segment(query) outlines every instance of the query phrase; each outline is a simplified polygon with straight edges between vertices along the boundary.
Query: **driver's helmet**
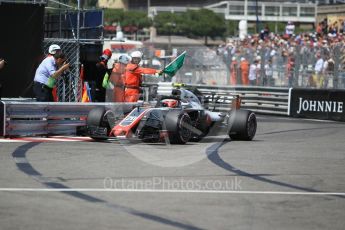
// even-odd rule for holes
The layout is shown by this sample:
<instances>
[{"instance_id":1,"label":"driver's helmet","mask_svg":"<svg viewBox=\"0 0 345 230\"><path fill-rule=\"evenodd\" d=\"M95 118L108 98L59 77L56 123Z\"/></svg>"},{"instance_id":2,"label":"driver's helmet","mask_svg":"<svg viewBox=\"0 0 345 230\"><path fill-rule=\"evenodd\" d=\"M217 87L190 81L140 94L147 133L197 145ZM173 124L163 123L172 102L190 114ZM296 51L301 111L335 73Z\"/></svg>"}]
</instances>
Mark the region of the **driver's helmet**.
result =
<instances>
[{"instance_id":1,"label":"driver's helmet","mask_svg":"<svg viewBox=\"0 0 345 230\"><path fill-rule=\"evenodd\" d=\"M162 101L162 107L167 107L174 108L178 107L179 103L179 101L174 99L165 99L163 100Z\"/></svg>"}]
</instances>

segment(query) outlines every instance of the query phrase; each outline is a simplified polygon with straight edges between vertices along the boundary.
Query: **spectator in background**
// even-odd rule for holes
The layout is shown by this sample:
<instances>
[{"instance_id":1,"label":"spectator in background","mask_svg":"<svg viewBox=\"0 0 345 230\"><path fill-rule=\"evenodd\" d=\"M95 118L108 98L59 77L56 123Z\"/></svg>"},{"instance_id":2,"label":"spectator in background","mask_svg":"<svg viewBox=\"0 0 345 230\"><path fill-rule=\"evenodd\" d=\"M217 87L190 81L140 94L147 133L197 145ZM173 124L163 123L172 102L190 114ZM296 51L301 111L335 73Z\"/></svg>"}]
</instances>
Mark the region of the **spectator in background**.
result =
<instances>
[{"instance_id":1,"label":"spectator in background","mask_svg":"<svg viewBox=\"0 0 345 230\"><path fill-rule=\"evenodd\" d=\"M286 67L287 69L287 73L286 75L288 79L288 87L293 87L294 85L294 74L295 62L295 58L294 58L292 53L290 53L288 58L288 62Z\"/></svg>"},{"instance_id":2,"label":"spectator in background","mask_svg":"<svg viewBox=\"0 0 345 230\"><path fill-rule=\"evenodd\" d=\"M256 85L262 85L263 77L261 73L265 73L263 72L264 68L265 67L260 66L262 65L261 59L261 56L257 56L256 59L257 60L256 75L257 80L256 81Z\"/></svg>"},{"instance_id":3,"label":"spectator in background","mask_svg":"<svg viewBox=\"0 0 345 230\"><path fill-rule=\"evenodd\" d=\"M285 29L285 34L287 34L290 38L294 33L295 29L295 25L290 21L289 21L286 26Z\"/></svg>"},{"instance_id":4,"label":"spectator in background","mask_svg":"<svg viewBox=\"0 0 345 230\"><path fill-rule=\"evenodd\" d=\"M335 68L336 72L339 77L339 86L344 88L341 79L345 79L345 71L341 60L345 58L345 35L340 33L344 31L344 20L338 20L338 32L336 29L337 24L328 22L329 25L333 25L329 29L323 26L328 23L326 18L318 24L316 31L307 33L305 32L295 35L287 36L271 33L265 39L261 39L263 33L249 35L233 42L230 58L226 62L226 67L231 67L231 56L244 57L250 62L255 54L260 55L264 64L260 66L261 76L266 77L265 66L271 58L272 64L274 71L274 79L280 79L275 82L276 86L283 86L301 84L297 86L309 86L308 83L314 87L325 87L324 83L320 86L320 80L313 81L314 78L325 76L327 78L324 71L320 72L314 70L317 62L317 57L316 53L319 52L322 57L330 57L334 60L336 64ZM241 77L237 79L237 84L242 84L246 85L245 75L249 73L249 62L247 72L243 67L243 62L238 63ZM265 80L264 84L268 84L267 79L260 79L260 86ZM292 63L291 53L297 59ZM290 70L293 66L293 71L288 71L288 65ZM297 78L299 81L292 80ZM289 72L289 78L286 76ZM333 82L329 81L330 85ZM329 33L324 33L326 31ZM231 77L231 69L230 74Z\"/></svg>"},{"instance_id":5,"label":"spectator in background","mask_svg":"<svg viewBox=\"0 0 345 230\"><path fill-rule=\"evenodd\" d=\"M331 35L336 35L338 32L338 23L336 20L333 24L333 25L330 26L332 27L329 31L329 33L333 34Z\"/></svg>"},{"instance_id":6,"label":"spectator in background","mask_svg":"<svg viewBox=\"0 0 345 230\"><path fill-rule=\"evenodd\" d=\"M99 58L99 62L96 63L97 74L96 78L95 93L95 101L98 102L105 102L106 90L103 86L102 87L104 78L106 78L110 76L112 69L110 68L109 70L108 66L108 62L112 55L112 54L111 50L107 49L105 49L102 54Z\"/></svg>"},{"instance_id":7,"label":"spectator in background","mask_svg":"<svg viewBox=\"0 0 345 230\"><path fill-rule=\"evenodd\" d=\"M254 64L253 62L250 66L248 80L249 78L249 83L252 87L253 86L257 85L257 75L259 60L257 59L255 59Z\"/></svg>"},{"instance_id":8,"label":"spectator in background","mask_svg":"<svg viewBox=\"0 0 345 230\"><path fill-rule=\"evenodd\" d=\"M324 61L322 57L320 52L317 52L316 56L317 60L314 67L314 74L313 79L314 87L320 88L321 84L319 83L322 83L324 79L323 78L323 69Z\"/></svg>"},{"instance_id":9,"label":"spectator in background","mask_svg":"<svg viewBox=\"0 0 345 230\"><path fill-rule=\"evenodd\" d=\"M313 46L310 40L308 38L302 46L300 50L301 59L301 69L306 70L308 69L308 65L311 63L312 63L313 58L313 54L314 50Z\"/></svg>"},{"instance_id":10,"label":"spectator in background","mask_svg":"<svg viewBox=\"0 0 345 230\"><path fill-rule=\"evenodd\" d=\"M230 81L230 85L236 85L237 83L238 66L238 63L236 57L232 57L232 61L230 67L230 74L231 72Z\"/></svg>"},{"instance_id":11,"label":"spectator in background","mask_svg":"<svg viewBox=\"0 0 345 230\"><path fill-rule=\"evenodd\" d=\"M323 32L323 23L321 22L319 22L317 27L316 30L318 36L321 36Z\"/></svg>"},{"instance_id":12,"label":"spectator in background","mask_svg":"<svg viewBox=\"0 0 345 230\"><path fill-rule=\"evenodd\" d=\"M340 71L339 76L337 79L338 80L337 83L337 88L343 88L341 87L345 88L345 55L344 55L340 58L339 62L340 60L339 67ZM341 50L344 54L345 52L345 43L343 47Z\"/></svg>"},{"instance_id":13,"label":"spectator in background","mask_svg":"<svg viewBox=\"0 0 345 230\"><path fill-rule=\"evenodd\" d=\"M267 63L264 68L265 68L265 75L263 81L263 86L274 86L273 72L272 59L269 59Z\"/></svg>"},{"instance_id":14,"label":"spectator in background","mask_svg":"<svg viewBox=\"0 0 345 230\"><path fill-rule=\"evenodd\" d=\"M265 24L264 31L264 38L267 38L269 36L270 32L268 24Z\"/></svg>"},{"instance_id":15,"label":"spectator in background","mask_svg":"<svg viewBox=\"0 0 345 230\"><path fill-rule=\"evenodd\" d=\"M248 74L249 76L249 63L243 56L241 59L240 65L241 77L242 85L248 85L249 83Z\"/></svg>"},{"instance_id":16,"label":"spectator in background","mask_svg":"<svg viewBox=\"0 0 345 230\"><path fill-rule=\"evenodd\" d=\"M324 81L323 81L321 86L319 87L326 88L328 87L329 80L333 79L334 76L335 63L333 59L329 56L331 55L326 55L325 60L323 66L323 71ZM335 81L333 80L333 86L335 85Z\"/></svg>"},{"instance_id":17,"label":"spectator in background","mask_svg":"<svg viewBox=\"0 0 345 230\"><path fill-rule=\"evenodd\" d=\"M325 18L324 19L322 22L322 31L324 35L327 35L328 33L328 20L329 19Z\"/></svg>"}]
</instances>

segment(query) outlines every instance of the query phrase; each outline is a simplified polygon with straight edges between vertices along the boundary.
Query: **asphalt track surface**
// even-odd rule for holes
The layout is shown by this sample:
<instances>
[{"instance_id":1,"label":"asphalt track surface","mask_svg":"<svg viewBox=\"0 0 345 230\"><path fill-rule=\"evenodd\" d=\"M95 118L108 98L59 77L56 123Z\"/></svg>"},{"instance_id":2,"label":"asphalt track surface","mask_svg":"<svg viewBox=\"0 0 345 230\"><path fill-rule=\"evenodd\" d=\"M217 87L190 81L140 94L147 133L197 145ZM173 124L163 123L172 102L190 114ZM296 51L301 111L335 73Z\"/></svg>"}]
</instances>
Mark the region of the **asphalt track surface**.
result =
<instances>
[{"instance_id":1,"label":"asphalt track surface","mask_svg":"<svg viewBox=\"0 0 345 230\"><path fill-rule=\"evenodd\" d=\"M344 229L345 223L345 123L293 119L281 117L258 116L258 132L253 142L231 141L221 134L206 138L203 142L184 145L146 144L134 142L112 141L105 143L94 142L81 138L76 141L53 141L0 142L0 229L24 229L28 230L51 229L257 229Z\"/></svg>"}]
</instances>

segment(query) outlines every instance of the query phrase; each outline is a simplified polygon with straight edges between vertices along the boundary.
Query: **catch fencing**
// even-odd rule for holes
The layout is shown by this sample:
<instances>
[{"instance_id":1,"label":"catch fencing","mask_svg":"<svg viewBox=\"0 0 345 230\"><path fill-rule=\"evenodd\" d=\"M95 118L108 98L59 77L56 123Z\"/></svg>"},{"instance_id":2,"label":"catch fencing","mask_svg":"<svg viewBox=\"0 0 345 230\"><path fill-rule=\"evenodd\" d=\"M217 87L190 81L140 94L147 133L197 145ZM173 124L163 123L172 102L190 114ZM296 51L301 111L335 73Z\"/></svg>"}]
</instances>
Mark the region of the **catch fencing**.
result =
<instances>
[{"instance_id":1,"label":"catch fencing","mask_svg":"<svg viewBox=\"0 0 345 230\"><path fill-rule=\"evenodd\" d=\"M256 57L262 59L257 66L256 80L253 86L280 87L325 88L338 89L345 89L345 45L342 43L321 46L311 45L308 43L301 45L290 45L286 43L279 45L269 45L262 44L258 46L242 46L239 40L231 46L220 48L216 50L204 46L184 47L178 47L178 53L182 53L186 49L187 53L184 65L171 80L174 82L179 82L189 84L196 84L214 86L248 86L248 83L242 81L244 78L248 79L250 65L255 62ZM314 70L317 60L316 56L319 52L324 61L331 59L333 68L324 69L317 77ZM247 66L240 63L242 58L247 59ZM159 80L152 77L151 82L156 82ZM148 51L147 53L148 58L152 56ZM165 81L171 81L168 77ZM167 60L163 61L166 65ZM245 67L247 69L245 74ZM231 80L233 77L235 81Z\"/></svg>"},{"instance_id":2,"label":"catch fencing","mask_svg":"<svg viewBox=\"0 0 345 230\"><path fill-rule=\"evenodd\" d=\"M258 56L261 60L258 66L256 86L282 87L324 88L339 89L345 89L345 44L342 42L319 45L315 43L306 42L305 44L290 44L284 41L277 45L270 45L262 43L258 45L250 46L246 47L241 45L240 41L235 41L233 46L226 47L218 50L218 54L222 57L224 62L228 68L228 85L230 85L230 80L232 72L236 75L237 85L242 85L241 78L242 70L240 66L241 58L245 58L251 65ZM315 65L317 61L317 54L319 54L323 60L332 62L334 63L321 71L321 83L315 80ZM231 65L234 61L235 58L236 65ZM266 67L270 60L272 64ZM270 71L266 71L268 67Z\"/></svg>"},{"instance_id":3,"label":"catch fencing","mask_svg":"<svg viewBox=\"0 0 345 230\"><path fill-rule=\"evenodd\" d=\"M50 45L53 44L57 44L62 48L62 52L66 54L67 58L67 61L70 65L69 71L67 71L57 79L56 90L57 102L80 102L82 97L82 81L80 71L81 62L80 61L81 45L86 48L87 45L100 44L103 40L103 9L79 10L74 6L70 6L58 1L49 1L48 5L50 9L45 13L45 37L43 47L44 52L47 52Z\"/></svg>"}]
</instances>

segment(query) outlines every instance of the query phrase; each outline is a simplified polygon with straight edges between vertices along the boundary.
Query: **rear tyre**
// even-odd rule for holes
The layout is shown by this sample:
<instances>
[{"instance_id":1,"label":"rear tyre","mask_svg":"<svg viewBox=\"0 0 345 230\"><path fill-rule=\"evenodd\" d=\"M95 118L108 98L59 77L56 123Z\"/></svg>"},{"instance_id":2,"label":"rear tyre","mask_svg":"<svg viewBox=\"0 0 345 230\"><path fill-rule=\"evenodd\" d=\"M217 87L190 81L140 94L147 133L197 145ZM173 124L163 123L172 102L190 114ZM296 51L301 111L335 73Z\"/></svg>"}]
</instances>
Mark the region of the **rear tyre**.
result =
<instances>
[{"instance_id":1,"label":"rear tyre","mask_svg":"<svg viewBox=\"0 0 345 230\"><path fill-rule=\"evenodd\" d=\"M98 141L107 140L107 136L109 135L111 128L110 124L112 121L113 115L111 111L106 111L104 107L96 107L90 111L87 117L87 126L89 130L95 130L99 129L100 130L104 130L104 135L100 136L99 136L92 134L89 136L93 139Z\"/></svg>"},{"instance_id":2,"label":"rear tyre","mask_svg":"<svg viewBox=\"0 0 345 230\"><path fill-rule=\"evenodd\" d=\"M228 133L229 137L233 140L244 140L249 141L253 139L256 133L257 126L257 122L255 114L251 111L247 110L235 110L230 113L230 116L228 122Z\"/></svg>"},{"instance_id":3,"label":"rear tyre","mask_svg":"<svg viewBox=\"0 0 345 230\"><path fill-rule=\"evenodd\" d=\"M180 110L170 110L167 114L165 118L165 122L166 130L168 131L169 135L169 139L171 144L184 144L188 142L191 137L191 120L188 114Z\"/></svg>"}]
</instances>

